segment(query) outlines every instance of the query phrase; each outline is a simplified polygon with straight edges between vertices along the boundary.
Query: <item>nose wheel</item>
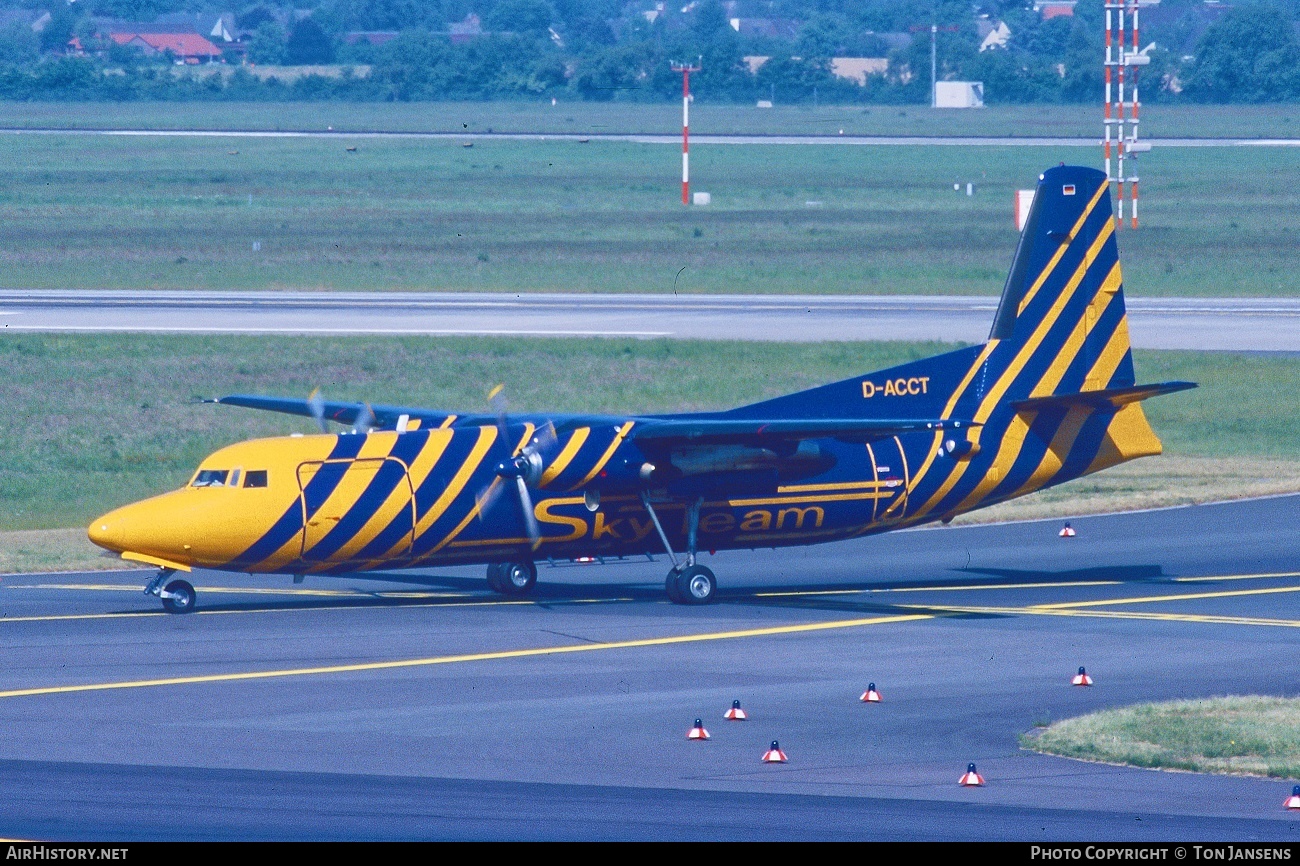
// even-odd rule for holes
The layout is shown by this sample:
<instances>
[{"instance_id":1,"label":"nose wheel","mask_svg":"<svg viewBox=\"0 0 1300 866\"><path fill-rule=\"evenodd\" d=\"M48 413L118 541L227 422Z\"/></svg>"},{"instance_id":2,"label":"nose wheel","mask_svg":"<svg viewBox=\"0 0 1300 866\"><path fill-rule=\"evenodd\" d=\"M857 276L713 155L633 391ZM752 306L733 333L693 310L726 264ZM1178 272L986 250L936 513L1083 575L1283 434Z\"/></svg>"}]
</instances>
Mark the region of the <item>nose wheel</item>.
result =
<instances>
[{"instance_id":1,"label":"nose wheel","mask_svg":"<svg viewBox=\"0 0 1300 866\"><path fill-rule=\"evenodd\" d=\"M194 587L183 579L167 580L175 573L174 569L163 568L144 590L145 594L156 596L160 599L165 610L171 613L188 613L194 610L197 597Z\"/></svg>"}]
</instances>

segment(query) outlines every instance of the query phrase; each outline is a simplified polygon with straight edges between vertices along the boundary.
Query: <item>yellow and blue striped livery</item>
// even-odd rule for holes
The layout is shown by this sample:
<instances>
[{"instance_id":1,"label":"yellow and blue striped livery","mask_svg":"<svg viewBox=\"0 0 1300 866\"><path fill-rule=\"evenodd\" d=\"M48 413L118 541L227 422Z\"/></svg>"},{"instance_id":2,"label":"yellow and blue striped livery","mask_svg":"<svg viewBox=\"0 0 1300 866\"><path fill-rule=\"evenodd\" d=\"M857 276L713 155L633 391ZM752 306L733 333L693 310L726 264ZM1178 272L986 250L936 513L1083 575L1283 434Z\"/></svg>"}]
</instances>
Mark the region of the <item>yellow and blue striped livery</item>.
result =
<instances>
[{"instance_id":1,"label":"yellow and blue striped livery","mask_svg":"<svg viewBox=\"0 0 1300 866\"><path fill-rule=\"evenodd\" d=\"M987 343L724 412L677 415L500 417L403 407L335 404L236 394L216 402L332 419L357 426L354 432L255 440L232 445L206 458L187 487L110 512L89 527L94 543L162 569L153 589L176 610L192 605L194 593L160 588L163 576L198 567L252 573L327 574L451 564L486 563L492 588L505 593L527 593L536 578L535 561L666 553L675 565L664 584L673 601L709 602L716 586L712 572L695 562L695 551L810 544L946 519L1162 450L1139 405L1148 398L1195 386L1188 382L1136 385L1108 184L1096 170L1061 166L1042 174Z\"/></svg>"}]
</instances>

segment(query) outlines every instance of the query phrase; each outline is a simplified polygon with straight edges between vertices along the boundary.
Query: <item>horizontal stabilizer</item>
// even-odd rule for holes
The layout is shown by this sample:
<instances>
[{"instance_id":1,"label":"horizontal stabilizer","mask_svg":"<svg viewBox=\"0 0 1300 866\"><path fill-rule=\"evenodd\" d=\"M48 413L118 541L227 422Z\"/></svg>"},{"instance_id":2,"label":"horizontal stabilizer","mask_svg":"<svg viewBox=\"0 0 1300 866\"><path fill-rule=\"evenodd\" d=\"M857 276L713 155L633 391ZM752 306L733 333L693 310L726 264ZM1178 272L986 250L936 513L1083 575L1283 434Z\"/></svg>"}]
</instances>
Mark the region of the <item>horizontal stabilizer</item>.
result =
<instances>
[{"instance_id":1,"label":"horizontal stabilizer","mask_svg":"<svg viewBox=\"0 0 1300 866\"><path fill-rule=\"evenodd\" d=\"M1011 403L1012 407L1018 411L1035 411L1052 408L1069 408L1077 406L1087 406L1096 409L1118 409L1126 405L1153 397L1198 387L1196 383L1181 381L1112 388L1102 390L1038 397Z\"/></svg>"},{"instance_id":2,"label":"horizontal stabilizer","mask_svg":"<svg viewBox=\"0 0 1300 866\"><path fill-rule=\"evenodd\" d=\"M632 438L640 444L673 444L677 443L706 444L833 438L846 442L865 443L909 432L944 429L964 429L974 425L972 421L953 419L727 419L692 419L651 421L637 426Z\"/></svg>"}]
</instances>

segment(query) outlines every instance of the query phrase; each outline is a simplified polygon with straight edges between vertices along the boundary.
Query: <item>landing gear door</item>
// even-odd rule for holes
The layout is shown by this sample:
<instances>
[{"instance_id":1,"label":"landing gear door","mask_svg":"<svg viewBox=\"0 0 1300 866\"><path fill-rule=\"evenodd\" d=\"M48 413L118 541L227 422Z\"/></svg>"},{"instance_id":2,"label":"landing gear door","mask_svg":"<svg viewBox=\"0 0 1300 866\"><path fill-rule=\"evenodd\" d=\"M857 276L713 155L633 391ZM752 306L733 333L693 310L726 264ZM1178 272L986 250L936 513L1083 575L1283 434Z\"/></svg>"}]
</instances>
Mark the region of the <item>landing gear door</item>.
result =
<instances>
[{"instance_id":1,"label":"landing gear door","mask_svg":"<svg viewBox=\"0 0 1300 866\"><path fill-rule=\"evenodd\" d=\"M407 467L400 460L386 458L301 463L297 471L303 517L302 558L308 562L349 562L359 557L363 559L398 556L409 552L414 528L414 502Z\"/></svg>"},{"instance_id":2,"label":"landing gear door","mask_svg":"<svg viewBox=\"0 0 1300 866\"><path fill-rule=\"evenodd\" d=\"M909 475L906 455L897 436L867 444L867 449L872 462L877 495L873 509L873 523L896 524L906 516Z\"/></svg>"}]
</instances>

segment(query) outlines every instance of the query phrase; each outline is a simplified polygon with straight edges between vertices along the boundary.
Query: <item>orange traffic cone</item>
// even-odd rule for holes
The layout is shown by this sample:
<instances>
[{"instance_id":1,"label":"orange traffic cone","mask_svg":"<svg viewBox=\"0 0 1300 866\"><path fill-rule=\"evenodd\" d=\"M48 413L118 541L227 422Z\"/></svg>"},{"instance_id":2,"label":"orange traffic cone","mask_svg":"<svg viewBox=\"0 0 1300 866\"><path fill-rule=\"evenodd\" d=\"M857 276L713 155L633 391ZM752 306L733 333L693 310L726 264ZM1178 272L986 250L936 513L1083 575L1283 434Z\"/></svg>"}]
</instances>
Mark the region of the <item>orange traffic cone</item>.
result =
<instances>
[{"instance_id":1,"label":"orange traffic cone","mask_svg":"<svg viewBox=\"0 0 1300 866\"><path fill-rule=\"evenodd\" d=\"M710 739L710 735L706 729L702 726L702 720L697 718L694 723L694 725L687 734L687 738L691 740L706 740Z\"/></svg>"},{"instance_id":2,"label":"orange traffic cone","mask_svg":"<svg viewBox=\"0 0 1300 866\"><path fill-rule=\"evenodd\" d=\"M778 741L773 740L770 747L763 755L762 761L766 763L787 763L787 757L785 753L780 749Z\"/></svg>"},{"instance_id":3,"label":"orange traffic cone","mask_svg":"<svg viewBox=\"0 0 1300 866\"><path fill-rule=\"evenodd\" d=\"M1077 686L1089 686L1093 685L1093 680L1090 675L1087 674L1085 668L1081 666L1078 670L1078 673L1072 678L1072 685Z\"/></svg>"},{"instance_id":4,"label":"orange traffic cone","mask_svg":"<svg viewBox=\"0 0 1300 866\"><path fill-rule=\"evenodd\" d=\"M874 682L869 684L868 689L861 695L860 700L862 702L881 702L882 699L880 694L876 689Z\"/></svg>"},{"instance_id":5,"label":"orange traffic cone","mask_svg":"<svg viewBox=\"0 0 1300 866\"><path fill-rule=\"evenodd\" d=\"M1284 802L1284 808L1291 810L1300 810L1300 785L1293 786L1291 795Z\"/></svg>"},{"instance_id":6,"label":"orange traffic cone","mask_svg":"<svg viewBox=\"0 0 1300 866\"><path fill-rule=\"evenodd\" d=\"M724 719L731 720L742 721L747 720L747 713L741 708L739 700L733 700L732 706L724 715Z\"/></svg>"},{"instance_id":7,"label":"orange traffic cone","mask_svg":"<svg viewBox=\"0 0 1300 866\"><path fill-rule=\"evenodd\" d=\"M1077 533L1072 527L1070 523L1066 522L1058 534L1062 538L1070 538L1075 537Z\"/></svg>"},{"instance_id":8,"label":"orange traffic cone","mask_svg":"<svg viewBox=\"0 0 1300 866\"><path fill-rule=\"evenodd\" d=\"M976 770L976 765L970 762L966 773L959 779L959 785L964 786L982 786L986 783L984 779Z\"/></svg>"}]
</instances>

